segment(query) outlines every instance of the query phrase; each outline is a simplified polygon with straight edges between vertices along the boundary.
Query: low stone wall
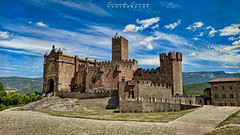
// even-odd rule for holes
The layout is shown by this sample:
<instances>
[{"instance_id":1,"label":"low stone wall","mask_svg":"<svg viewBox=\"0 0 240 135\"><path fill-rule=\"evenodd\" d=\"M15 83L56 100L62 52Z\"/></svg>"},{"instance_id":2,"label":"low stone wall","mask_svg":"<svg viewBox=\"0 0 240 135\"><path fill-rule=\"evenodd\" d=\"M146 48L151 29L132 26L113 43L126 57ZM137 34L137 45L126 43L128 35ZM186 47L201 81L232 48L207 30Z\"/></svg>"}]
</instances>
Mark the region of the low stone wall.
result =
<instances>
[{"instance_id":1,"label":"low stone wall","mask_svg":"<svg viewBox=\"0 0 240 135\"><path fill-rule=\"evenodd\" d=\"M72 98L85 99L100 98L110 97L114 94L112 93L85 93L73 92L61 91L57 91L59 92L55 92L55 96L58 96L62 98Z\"/></svg>"},{"instance_id":2,"label":"low stone wall","mask_svg":"<svg viewBox=\"0 0 240 135\"><path fill-rule=\"evenodd\" d=\"M177 110L181 110L192 109L198 107L200 107L200 105L181 104L178 102L175 103L163 102L145 101L137 100L121 100L119 103L120 112L149 112L160 111Z\"/></svg>"},{"instance_id":3,"label":"low stone wall","mask_svg":"<svg viewBox=\"0 0 240 135\"><path fill-rule=\"evenodd\" d=\"M180 104L169 103L159 102L142 101L139 100L131 101L124 100L119 102L120 112L150 112L159 111L176 110L180 110L181 108Z\"/></svg>"}]
</instances>

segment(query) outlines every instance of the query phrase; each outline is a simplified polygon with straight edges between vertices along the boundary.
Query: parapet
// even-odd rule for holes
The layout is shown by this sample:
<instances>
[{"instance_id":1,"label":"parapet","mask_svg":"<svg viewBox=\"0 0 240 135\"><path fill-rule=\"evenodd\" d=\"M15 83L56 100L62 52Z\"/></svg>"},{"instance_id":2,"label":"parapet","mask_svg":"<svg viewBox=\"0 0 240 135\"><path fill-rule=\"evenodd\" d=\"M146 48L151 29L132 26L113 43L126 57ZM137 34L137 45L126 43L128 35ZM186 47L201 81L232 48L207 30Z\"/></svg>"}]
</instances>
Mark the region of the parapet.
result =
<instances>
[{"instance_id":1,"label":"parapet","mask_svg":"<svg viewBox=\"0 0 240 135\"><path fill-rule=\"evenodd\" d=\"M182 61L182 53L178 52L176 52L176 54L173 52L169 52L167 56L165 53L161 53L159 54L160 56L160 61L170 60L173 61Z\"/></svg>"},{"instance_id":2,"label":"parapet","mask_svg":"<svg viewBox=\"0 0 240 135\"><path fill-rule=\"evenodd\" d=\"M133 60L129 59L130 60L120 60L106 61L99 62L99 66L103 67L116 66L126 67L130 67L138 65L138 61L134 59Z\"/></svg>"},{"instance_id":3,"label":"parapet","mask_svg":"<svg viewBox=\"0 0 240 135\"><path fill-rule=\"evenodd\" d=\"M159 87L166 88L171 90L171 87L166 84L160 83L153 83L152 81L148 80L137 80L138 85L139 84L143 84L148 85L151 87Z\"/></svg>"},{"instance_id":4,"label":"parapet","mask_svg":"<svg viewBox=\"0 0 240 135\"><path fill-rule=\"evenodd\" d=\"M112 37L112 41L124 39L124 40L129 41L127 39L121 36L119 37L115 36L117 37Z\"/></svg>"}]
</instances>

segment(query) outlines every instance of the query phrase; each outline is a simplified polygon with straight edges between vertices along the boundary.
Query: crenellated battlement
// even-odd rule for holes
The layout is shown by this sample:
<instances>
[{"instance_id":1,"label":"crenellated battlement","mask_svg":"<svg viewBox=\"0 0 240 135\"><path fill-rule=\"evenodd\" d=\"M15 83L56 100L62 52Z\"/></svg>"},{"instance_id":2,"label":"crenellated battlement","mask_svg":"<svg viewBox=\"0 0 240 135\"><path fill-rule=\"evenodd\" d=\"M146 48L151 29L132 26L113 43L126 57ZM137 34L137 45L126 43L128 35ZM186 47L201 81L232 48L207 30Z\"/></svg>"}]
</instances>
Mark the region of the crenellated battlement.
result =
<instances>
[{"instance_id":1,"label":"crenellated battlement","mask_svg":"<svg viewBox=\"0 0 240 135\"><path fill-rule=\"evenodd\" d=\"M160 83L153 83L152 81L146 80L137 80L137 84L143 84L153 87L161 87L166 88L170 90L171 90L171 87L166 84Z\"/></svg>"},{"instance_id":2,"label":"crenellated battlement","mask_svg":"<svg viewBox=\"0 0 240 135\"><path fill-rule=\"evenodd\" d=\"M169 52L168 55L165 53L161 53L159 54L160 58L160 61L170 60L173 61L182 61L182 53L178 52L176 52L176 54L173 52Z\"/></svg>"},{"instance_id":3,"label":"crenellated battlement","mask_svg":"<svg viewBox=\"0 0 240 135\"><path fill-rule=\"evenodd\" d=\"M120 37L118 36L114 37L112 37L112 41L114 41L123 39L127 41L129 41L127 39L121 36ZM113 44L116 45L118 44Z\"/></svg>"},{"instance_id":4,"label":"crenellated battlement","mask_svg":"<svg viewBox=\"0 0 240 135\"><path fill-rule=\"evenodd\" d=\"M131 60L119 60L121 61L117 60L109 61L105 61L99 62L99 67L117 67L115 66L120 67L127 67L132 68L134 66L138 66L138 61L134 59L133 60L129 59Z\"/></svg>"},{"instance_id":5,"label":"crenellated battlement","mask_svg":"<svg viewBox=\"0 0 240 135\"><path fill-rule=\"evenodd\" d=\"M155 69L154 68L148 69L139 68L135 71L134 75L137 76L151 75L154 74L160 74L160 67Z\"/></svg>"}]
</instances>

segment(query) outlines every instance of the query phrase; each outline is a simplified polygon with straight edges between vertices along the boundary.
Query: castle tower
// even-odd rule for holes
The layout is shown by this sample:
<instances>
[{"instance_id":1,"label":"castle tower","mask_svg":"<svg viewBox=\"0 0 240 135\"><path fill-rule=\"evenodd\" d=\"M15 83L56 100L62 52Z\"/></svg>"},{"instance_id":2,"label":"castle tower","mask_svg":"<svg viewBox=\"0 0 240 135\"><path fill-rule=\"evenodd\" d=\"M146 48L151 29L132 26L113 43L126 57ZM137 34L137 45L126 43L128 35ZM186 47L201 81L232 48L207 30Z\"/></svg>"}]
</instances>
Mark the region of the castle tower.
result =
<instances>
[{"instance_id":1,"label":"castle tower","mask_svg":"<svg viewBox=\"0 0 240 135\"><path fill-rule=\"evenodd\" d=\"M112 38L112 60L115 61L124 60L128 60L128 40L121 36L120 37L116 37Z\"/></svg>"},{"instance_id":2,"label":"castle tower","mask_svg":"<svg viewBox=\"0 0 240 135\"><path fill-rule=\"evenodd\" d=\"M182 59L182 54L179 52L176 53L176 56L174 52L170 52L167 56L165 53L160 53L160 56L161 78L162 83L165 83L172 88L172 95L183 95L182 77L182 63L181 65Z\"/></svg>"}]
</instances>

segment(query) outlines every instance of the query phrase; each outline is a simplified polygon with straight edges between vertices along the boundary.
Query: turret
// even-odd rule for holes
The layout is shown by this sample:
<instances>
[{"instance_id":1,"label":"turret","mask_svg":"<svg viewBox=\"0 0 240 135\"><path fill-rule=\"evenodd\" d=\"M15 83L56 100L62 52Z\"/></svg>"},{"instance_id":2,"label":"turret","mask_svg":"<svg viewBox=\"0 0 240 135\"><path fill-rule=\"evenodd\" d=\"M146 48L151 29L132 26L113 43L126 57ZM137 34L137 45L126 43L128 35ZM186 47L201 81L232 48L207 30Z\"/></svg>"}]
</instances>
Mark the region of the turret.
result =
<instances>
[{"instance_id":1,"label":"turret","mask_svg":"<svg viewBox=\"0 0 240 135\"><path fill-rule=\"evenodd\" d=\"M60 47L57 53L59 54L63 54L63 53Z\"/></svg>"},{"instance_id":2,"label":"turret","mask_svg":"<svg viewBox=\"0 0 240 135\"><path fill-rule=\"evenodd\" d=\"M55 45L52 46L52 51L56 52Z\"/></svg>"},{"instance_id":3,"label":"turret","mask_svg":"<svg viewBox=\"0 0 240 135\"><path fill-rule=\"evenodd\" d=\"M168 84L172 89L172 94L175 95L181 95L183 94L182 77L182 63L181 65L182 59L182 53L178 52L176 54L173 52L169 52L167 56L165 53L161 53L160 56L160 65L161 69L160 71L161 73L162 83Z\"/></svg>"}]
</instances>

